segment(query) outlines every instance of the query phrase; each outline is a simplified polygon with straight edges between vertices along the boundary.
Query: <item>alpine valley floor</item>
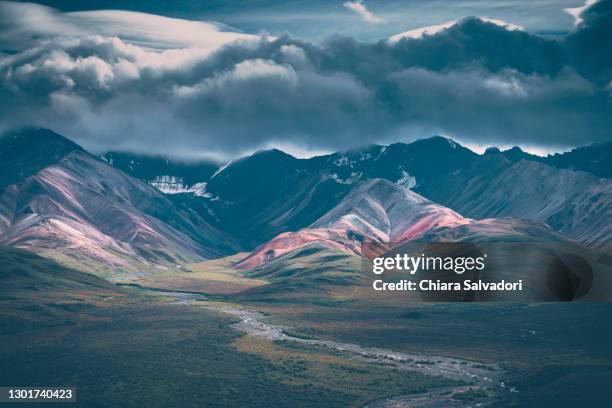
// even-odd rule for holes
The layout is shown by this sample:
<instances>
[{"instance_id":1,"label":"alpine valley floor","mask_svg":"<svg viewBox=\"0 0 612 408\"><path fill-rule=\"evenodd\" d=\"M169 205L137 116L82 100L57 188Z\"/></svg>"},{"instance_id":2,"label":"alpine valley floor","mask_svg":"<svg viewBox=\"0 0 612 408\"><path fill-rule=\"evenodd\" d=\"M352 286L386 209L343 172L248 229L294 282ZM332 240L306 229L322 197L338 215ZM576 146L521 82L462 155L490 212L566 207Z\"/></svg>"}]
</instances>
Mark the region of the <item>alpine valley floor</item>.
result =
<instances>
[{"instance_id":1,"label":"alpine valley floor","mask_svg":"<svg viewBox=\"0 0 612 408\"><path fill-rule=\"evenodd\" d=\"M602 406L609 396L608 380L612 374L612 353L607 345L612 329L608 318L612 305L604 303L492 304L409 304L392 299L363 296L361 286L318 285L309 292L310 277L292 280L303 290L284 290L285 297L274 296L280 281L272 276L253 277L218 260L188 266L170 276L163 270L123 277L124 283L147 287L155 273L167 274L155 290L112 284L88 274L71 270L27 252L3 248L1 316L0 382L7 385L69 385L77 387L77 406L96 407L117 406L185 407L198 406L491 406L550 407ZM350 257L337 257L333 268L339 276L354 260ZM209 295L204 285L193 294L187 289L200 279L209 283ZM5 267L18 259L20 267Z\"/></svg>"}]
</instances>

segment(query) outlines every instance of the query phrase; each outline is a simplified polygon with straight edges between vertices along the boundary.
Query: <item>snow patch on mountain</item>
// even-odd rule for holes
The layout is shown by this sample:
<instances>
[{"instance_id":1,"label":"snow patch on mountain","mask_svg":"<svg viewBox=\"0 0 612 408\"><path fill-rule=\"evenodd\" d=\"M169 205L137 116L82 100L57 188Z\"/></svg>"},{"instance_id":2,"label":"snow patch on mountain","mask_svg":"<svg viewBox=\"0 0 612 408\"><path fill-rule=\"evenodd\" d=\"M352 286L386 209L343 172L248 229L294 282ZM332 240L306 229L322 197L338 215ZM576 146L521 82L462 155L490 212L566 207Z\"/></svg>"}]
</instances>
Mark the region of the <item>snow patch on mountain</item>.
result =
<instances>
[{"instance_id":1,"label":"snow patch on mountain","mask_svg":"<svg viewBox=\"0 0 612 408\"><path fill-rule=\"evenodd\" d=\"M349 178L343 179L338 176L338 174L334 173L329 176L335 181L340 184L345 184L349 185L357 183L361 178L364 174L361 172L352 172Z\"/></svg>"},{"instance_id":2,"label":"snow patch on mountain","mask_svg":"<svg viewBox=\"0 0 612 408\"><path fill-rule=\"evenodd\" d=\"M339 158L335 160L334 159L334 164L338 167L342 167L351 166L352 168L353 162L347 156L343 156Z\"/></svg>"},{"instance_id":3,"label":"snow patch on mountain","mask_svg":"<svg viewBox=\"0 0 612 408\"><path fill-rule=\"evenodd\" d=\"M232 164L232 161L230 161L220 167L217 171L214 172L210 178L214 178L222 172L229 166Z\"/></svg>"},{"instance_id":4,"label":"snow patch on mountain","mask_svg":"<svg viewBox=\"0 0 612 408\"><path fill-rule=\"evenodd\" d=\"M149 182L149 184L165 194L176 194L191 193L197 196L205 198L214 199L213 194L206 192L207 182L202 182L196 183L191 186L186 185L183 180L183 178L174 176L165 175L156 177L155 179Z\"/></svg>"},{"instance_id":5,"label":"snow patch on mountain","mask_svg":"<svg viewBox=\"0 0 612 408\"><path fill-rule=\"evenodd\" d=\"M207 182L200 182L202 183L197 183L192 186L189 190L191 193L192 191L194 195L201 197L208 198L213 198L213 194L206 192L206 190Z\"/></svg>"},{"instance_id":6,"label":"snow patch on mountain","mask_svg":"<svg viewBox=\"0 0 612 408\"><path fill-rule=\"evenodd\" d=\"M148 183L155 187L162 192L166 194L174 194L185 193L189 192L188 186L183 183L183 178L174 176L166 175L158 176L153 180Z\"/></svg>"},{"instance_id":7,"label":"snow patch on mountain","mask_svg":"<svg viewBox=\"0 0 612 408\"><path fill-rule=\"evenodd\" d=\"M396 182L396 184L402 187L409 189L414 188L416 185L416 178L410 175L407 171L403 170L402 171L402 175Z\"/></svg>"}]
</instances>

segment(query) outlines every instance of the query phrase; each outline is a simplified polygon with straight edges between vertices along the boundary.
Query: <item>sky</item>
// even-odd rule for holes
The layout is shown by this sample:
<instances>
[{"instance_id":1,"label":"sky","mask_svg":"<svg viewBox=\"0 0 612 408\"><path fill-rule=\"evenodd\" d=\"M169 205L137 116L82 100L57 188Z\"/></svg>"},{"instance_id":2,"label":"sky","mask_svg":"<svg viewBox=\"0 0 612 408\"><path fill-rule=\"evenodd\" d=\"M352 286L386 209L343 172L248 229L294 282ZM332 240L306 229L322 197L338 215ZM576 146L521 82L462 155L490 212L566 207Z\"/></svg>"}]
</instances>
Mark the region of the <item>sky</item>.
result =
<instances>
[{"instance_id":1,"label":"sky","mask_svg":"<svg viewBox=\"0 0 612 408\"><path fill-rule=\"evenodd\" d=\"M612 1L441 0L239 1L68 1L47 1L38 3L0 1L0 132L24 126L44 126L70 137L91 151L124 150L146 154L169 154L183 159L204 158L225 161L258 149L276 147L301 157L374 143L409 141L440 133L476 149L494 145L505 147L518 145L529 151L544 153L612 140L612 57L609 40L612 36Z\"/></svg>"}]
</instances>

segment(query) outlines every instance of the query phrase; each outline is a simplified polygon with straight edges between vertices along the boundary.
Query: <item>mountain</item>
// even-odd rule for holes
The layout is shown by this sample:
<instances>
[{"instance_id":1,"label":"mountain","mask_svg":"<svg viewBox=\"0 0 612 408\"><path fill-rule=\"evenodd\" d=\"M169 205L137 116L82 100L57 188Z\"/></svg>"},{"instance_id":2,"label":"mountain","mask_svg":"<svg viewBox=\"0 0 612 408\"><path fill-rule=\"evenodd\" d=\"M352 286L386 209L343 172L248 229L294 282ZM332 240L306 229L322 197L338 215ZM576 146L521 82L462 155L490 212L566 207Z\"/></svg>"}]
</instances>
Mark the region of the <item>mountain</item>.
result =
<instances>
[{"instance_id":1,"label":"mountain","mask_svg":"<svg viewBox=\"0 0 612 408\"><path fill-rule=\"evenodd\" d=\"M612 242L612 230L610 222L612 218L612 180L598 177L585 172L568 169L559 169L540 162L522 160L515 162L509 160L503 152L490 151L453 175L437 185L430 185L424 194L433 200L451 208L466 216L479 219L493 217L516 217L534 221L547 223L570 239L594 246L600 246Z\"/></svg>"},{"instance_id":2,"label":"mountain","mask_svg":"<svg viewBox=\"0 0 612 408\"><path fill-rule=\"evenodd\" d=\"M275 149L257 152L247 157L227 163L212 173L201 170L186 178L186 169L167 168L166 160L136 158L132 155L116 153L103 155L103 160L159 188L163 193L175 194L170 199L193 209L210 223L234 236L243 248L252 249L282 232L298 230L309 225L337 204L359 181L374 178L384 178L407 187L414 187L417 191L428 183L442 179L474 160L478 155L449 139L438 136L407 144L398 143L387 146L374 145L352 151L305 159L299 159Z\"/></svg>"},{"instance_id":3,"label":"mountain","mask_svg":"<svg viewBox=\"0 0 612 408\"><path fill-rule=\"evenodd\" d=\"M599 177L612 178L612 167L610 164L612 161L612 141L607 143L595 144L588 146L580 147L564 153L551 155L547 156L545 162L558 168L579 170L587 172Z\"/></svg>"},{"instance_id":4,"label":"mountain","mask_svg":"<svg viewBox=\"0 0 612 408\"><path fill-rule=\"evenodd\" d=\"M612 166L609 164L612 159L612 142L603 143L580 147L564 153L557 153L546 156L539 156L528 153L516 146L500 153L513 162L517 162L521 160L540 162L559 169L567 169L584 171L598 177L607 178L612 178Z\"/></svg>"},{"instance_id":5,"label":"mountain","mask_svg":"<svg viewBox=\"0 0 612 408\"><path fill-rule=\"evenodd\" d=\"M5 158L1 165L13 170L4 180L0 194L0 243L33 251L56 259L67 265L90 270L105 271L117 269L138 270L153 266L174 266L185 262L220 256L236 249L231 238L210 225L194 211L171 201L157 189L112 167L61 136L46 130L32 129L4 135L0 140L0 156Z\"/></svg>"},{"instance_id":6,"label":"mountain","mask_svg":"<svg viewBox=\"0 0 612 408\"><path fill-rule=\"evenodd\" d=\"M278 150L259 151L248 157L229 163L217 171L208 181L205 192L207 196L199 198L182 197L177 199L189 200L190 205L194 208L199 208L199 212L213 223L236 237L245 249L251 249L284 231L296 230L311 223L338 203L347 194L351 187L321 173L310 161L297 159Z\"/></svg>"},{"instance_id":7,"label":"mountain","mask_svg":"<svg viewBox=\"0 0 612 408\"><path fill-rule=\"evenodd\" d=\"M452 237L453 242L468 239L476 241L493 237L547 239L553 241L562 240L561 236L546 226L514 219L490 219L478 221L466 218L443 206L436 204L406 188L382 179L372 179L359 184L339 204L308 227L298 231L281 234L258 248L236 266L245 269L256 268L314 243L346 253L365 256L363 244L368 244L370 248L394 247L403 242L424 239L428 241L443 241Z\"/></svg>"},{"instance_id":8,"label":"mountain","mask_svg":"<svg viewBox=\"0 0 612 408\"><path fill-rule=\"evenodd\" d=\"M47 129L27 128L3 136L0 140L1 145L0 154L0 189L22 180L55 163L65 156L74 151L84 151L81 147L69 140Z\"/></svg>"},{"instance_id":9,"label":"mountain","mask_svg":"<svg viewBox=\"0 0 612 408\"><path fill-rule=\"evenodd\" d=\"M150 184L167 194L173 194L190 192L196 194L202 194L208 179L220 166L216 163L209 161L195 161L191 162L181 161L169 157L153 156L145 156L122 152L108 152L101 156L102 160L113 166L134 177Z\"/></svg>"},{"instance_id":10,"label":"mountain","mask_svg":"<svg viewBox=\"0 0 612 408\"><path fill-rule=\"evenodd\" d=\"M322 171L330 175L339 182L353 184L360 180L376 178L382 178L417 191L428 183L447 177L457 170L470 164L478 155L450 139L439 136L428 138L409 143L397 143L386 146L375 145L343 153L336 153L331 155L316 157L310 160Z\"/></svg>"},{"instance_id":11,"label":"mountain","mask_svg":"<svg viewBox=\"0 0 612 408\"><path fill-rule=\"evenodd\" d=\"M238 265L248 269L263 265L280 256L313 243L317 243L349 253L361 255L361 244L367 241L382 243L395 242L417 238L431 228L442 225L457 225L467 221L453 211L437 205L409 190L383 179L374 179L359 183L339 204L306 228L298 231L281 234L259 248Z\"/></svg>"},{"instance_id":12,"label":"mountain","mask_svg":"<svg viewBox=\"0 0 612 408\"><path fill-rule=\"evenodd\" d=\"M395 143L388 146L373 145L358 149L300 160L276 149L260 151L250 156L220 166L210 162L183 163L168 158L139 156L127 153L110 152L100 156L104 161L141 180L156 186L163 192L169 194L191 192L197 195L212 197L222 193L231 197L239 196L245 188L253 188L240 183L252 183L256 173L267 173L268 178L276 172L286 173L298 171L302 174L310 175L325 175L340 184L354 184L360 180L375 178L384 178L408 187L419 186L432 180L447 176L454 171L467 165L479 155L448 138L436 136L410 143ZM212 178L216 179L210 186L206 183ZM272 183L279 181L271 178Z\"/></svg>"},{"instance_id":13,"label":"mountain","mask_svg":"<svg viewBox=\"0 0 612 408\"><path fill-rule=\"evenodd\" d=\"M509 149L503 151L499 151L502 155L512 162L517 162L521 160L535 161L542 162L546 162L546 158L528 153L523 151L520 147L516 146ZM489 152L492 153L498 153L495 149Z\"/></svg>"}]
</instances>

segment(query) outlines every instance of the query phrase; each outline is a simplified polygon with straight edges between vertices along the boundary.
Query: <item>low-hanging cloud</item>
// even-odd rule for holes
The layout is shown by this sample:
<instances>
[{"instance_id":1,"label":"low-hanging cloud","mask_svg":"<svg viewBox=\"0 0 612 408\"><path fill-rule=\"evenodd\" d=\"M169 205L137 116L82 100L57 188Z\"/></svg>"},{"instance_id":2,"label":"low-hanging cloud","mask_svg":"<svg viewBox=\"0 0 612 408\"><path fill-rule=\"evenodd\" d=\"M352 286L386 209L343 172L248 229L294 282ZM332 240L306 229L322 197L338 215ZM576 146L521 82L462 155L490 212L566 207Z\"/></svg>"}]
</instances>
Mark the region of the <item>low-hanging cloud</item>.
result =
<instances>
[{"instance_id":1,"label":"low-hanging cloud","mask_svg":"<svg viewBox=\"0 0 612 408\"><path fill-rule=\"evenodd\" d=\"M91 150L126 149L143 153L170 153L180 156L204 156L227 159L264 146L292 145L304 150L336 150L371 143L411 139L438 133L476 144L520 144L545 147L566 147L610 140L612 127L611 90L612 63L601 35L610 34L610 14L600 1L582 13L583 21L576 32L561 40L550 40L520 31L512 31L480 19L466 19L435 35L416 39L406 38L394 42L363 43L341 36L318 45L286 37L237 39L210 47L196 45L171 46L167 37L163 46L151 47L117 36L90 32L65 35L49 35L23 46L21 50L0 56L0 130L31 125L50 127L73 138ZM4 32L27 32L27 24L20 28L11 23L11 30L0 30L0 40ZM55 19L64 20L64 14L46 9Z\"/></svg>"}]
</instances>

